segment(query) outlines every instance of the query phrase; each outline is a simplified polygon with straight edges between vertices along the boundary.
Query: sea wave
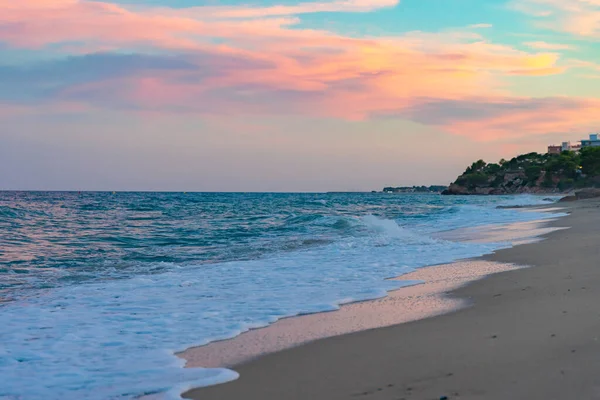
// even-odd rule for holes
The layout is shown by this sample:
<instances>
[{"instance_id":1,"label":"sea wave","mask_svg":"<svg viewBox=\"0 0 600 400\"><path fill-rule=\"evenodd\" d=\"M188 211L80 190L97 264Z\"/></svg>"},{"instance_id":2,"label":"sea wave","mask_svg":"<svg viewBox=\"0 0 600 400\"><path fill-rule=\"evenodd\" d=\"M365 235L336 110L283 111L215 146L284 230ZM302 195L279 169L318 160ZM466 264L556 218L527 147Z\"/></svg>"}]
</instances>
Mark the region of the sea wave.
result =
<instances>
[{"instance_id":1,"label":"sea wave","mask_svg":"<svg viewBox=\"0 0 600 400\"><path fill-rule=\"evenodd\" d=\"M14 301L0 305L1 342L0 349L0 396L57 399L85 399L132 398L145 393L162 393L175 397L186 388L223 382L237 377L233 371L218 369L182 369L184 363L173 355L178 350L236 336L246 330L270 324L282 317L337 309L344 302L377 298L408 283L389 279L421 267L485 254L511 243L466 243L431 238L433 232L467 226L532 220L554 216L550 214L495 209L500 202L512 199L449 199L433 196L331 195L327 210L317 202L323 195L212 195L198 196L139 194L94 197L87 195L36 199L30 208L47 210L48 215L30 222L18 214L11 216L19 242L5 231L0 232L0 261L8 261L0 274L0 282L32 279L28 287L14 283ZM80 206L104 200L113 205L99 213ZM150 212L155 213L157 221L131 220ZM130 205L141 204L145 199L155 210ZM6 198L2 207L16 208ZM33 258L16 258L26 253Z\"/></svg>"}]
</instances>

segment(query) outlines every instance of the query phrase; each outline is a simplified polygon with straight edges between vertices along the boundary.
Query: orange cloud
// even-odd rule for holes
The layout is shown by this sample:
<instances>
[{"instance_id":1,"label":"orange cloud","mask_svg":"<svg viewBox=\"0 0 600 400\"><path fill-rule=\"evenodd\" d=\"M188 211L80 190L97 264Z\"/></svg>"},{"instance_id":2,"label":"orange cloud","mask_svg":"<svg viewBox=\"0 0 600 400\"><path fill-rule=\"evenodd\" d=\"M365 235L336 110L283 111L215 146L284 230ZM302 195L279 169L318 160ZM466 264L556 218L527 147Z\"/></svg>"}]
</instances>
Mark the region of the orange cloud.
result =
<instances>
[{"instance_id":1,"label":"orange cloud","mask_svg":"<svg viewBox=\"0 0 600 400\"><path fill-rule=\"evenodd\" d=\"M530 76L543 76L559 74L564 73L567 69L564 67L556 67L552 68L546 68L526 70L515 70L508 72L513 75Z\"/></svg>"},{"instance_id":2,"label":"orange cloud","mask_svg":"<svg viewBox=\"0 0 600 400\"><path fill-rule=\"evenodd\" d=\"M501 131L510 136L516 131L512 123L524 122L520 132L538 131L540 126L552 128L543 121L544 112L554 112L554 127L563 129L579 117L589 122L593 117L587 102L578 103L574 106L578 111L566 111L546 105L500 115L477 111L476 102L486 104L491 108L504 109L498 98L511 101L503 79L514 75L533 76L558 74L566 70L559 65L560 54L521 51L509 46L492 43L475 32L445 32L438 34L415 32L391 37L361 38L350 37L323 30L300 29L298 15L320 11L365 12L396 5L396 0L348 0L257 8L247 7L196 7L188 9L130 8L114 4L81 0L0 0L0 22L4 27L0 32L0 40L15 47L40 48L49 45L62 46L63 51L73 52L74 42L79 52L90 52L97 48L133 52L151 48L178 54L186 60L186 67L157 69L146 66L126 75L118 67L112 76L100 75L86 80L70 81L68 75L55 85L51 101L74 102L99 107L168 112L191 112L204 115L234 113L287 114L356 119L395 114L426 124L436 125L453 133L476 137L498 138ZM427 108L431 104L460 104L471 106L478 118L466 118L470 113L462 109L464 119L456 118L442 123L414 114L415 107ZM520 98L512 98L515 104L524 104Z\"/></svg>"}]
</instances>

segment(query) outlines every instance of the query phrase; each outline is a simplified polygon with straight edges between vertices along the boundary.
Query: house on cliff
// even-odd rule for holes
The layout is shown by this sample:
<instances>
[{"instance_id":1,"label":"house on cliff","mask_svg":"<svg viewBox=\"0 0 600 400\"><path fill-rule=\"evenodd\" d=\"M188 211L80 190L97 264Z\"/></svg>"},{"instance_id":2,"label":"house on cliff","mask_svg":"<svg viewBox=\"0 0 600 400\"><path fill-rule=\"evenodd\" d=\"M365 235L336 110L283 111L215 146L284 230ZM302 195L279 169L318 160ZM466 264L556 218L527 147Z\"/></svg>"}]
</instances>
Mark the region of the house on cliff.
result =
<instances>
[{"instance_id":1,"label":"house on cliff","mask_svg":"<svg viewBox=\"0 0 600 400\"><path fill-rule=\"evenodd\" d=\"M579 151L583 145L579 144L573 144L569 141L566 142L564 142L560 145L552 145L548 146L548 154L559 154L563 152L564 151Z\"/></svg>"},{"instance_id":2,"label":"house on cliff","mask_svg":"<svg viewBox=\"0 0 600 400\"><path fill-rule=\"evenodd\" d=\"M587 147L599 147L600 145L600 141L598 138L599 134L590 134L589 136L589 140L581 140L581 146L582 148Z\"/></svg>"},{"instance_id":3,"label":"house on cliff","mask_svg":"<svg viewBox=\"0 0 600 400\"><path fill-rule=\"evenodd\" d=\"M585 139L581 140L579 144L572 144L568 141L564 142L560 145L549 145L547 149L547 154L559 154L565 151L578 151L586 147L600 147L600 142L599 137L598 139L599 134L595 133L589 135L589 139Z\"/></svg>"}]
</instances>

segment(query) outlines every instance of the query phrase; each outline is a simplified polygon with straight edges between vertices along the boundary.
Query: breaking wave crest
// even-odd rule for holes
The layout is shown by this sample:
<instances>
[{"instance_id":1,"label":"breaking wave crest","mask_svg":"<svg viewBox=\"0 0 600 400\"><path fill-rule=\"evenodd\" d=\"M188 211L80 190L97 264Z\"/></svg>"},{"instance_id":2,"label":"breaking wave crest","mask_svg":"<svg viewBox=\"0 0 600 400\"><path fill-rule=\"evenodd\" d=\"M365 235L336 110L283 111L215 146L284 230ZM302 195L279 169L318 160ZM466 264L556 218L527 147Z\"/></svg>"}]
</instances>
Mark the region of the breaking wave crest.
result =
<instances>
[{"instance_id":1,"label":"breaking wave crest","mask_svg":"<svg viewBox=\"0 0 600 400\"><path fill-rule=\"evenodd\" d=\"M0 397L80 399L134 398L145 393L162 393L173 398L189 387L213 384L237 378L233 371L220 369L182 369L183 363L172 354L188 347L229 338L288 316L334 310L344 302L377 298L407 283L397 280L385 280L427 266L480 255L511 244L507 243L466 243L431 238L435 232L467 226L533 220L553 215L496 208L499 203L512 199L450 198L435 196L326 195L288 194L44 194L0 195L0 299L10 296L14 301L0 302L3 347L0 347Z\"/></svg>"}]
</instances>

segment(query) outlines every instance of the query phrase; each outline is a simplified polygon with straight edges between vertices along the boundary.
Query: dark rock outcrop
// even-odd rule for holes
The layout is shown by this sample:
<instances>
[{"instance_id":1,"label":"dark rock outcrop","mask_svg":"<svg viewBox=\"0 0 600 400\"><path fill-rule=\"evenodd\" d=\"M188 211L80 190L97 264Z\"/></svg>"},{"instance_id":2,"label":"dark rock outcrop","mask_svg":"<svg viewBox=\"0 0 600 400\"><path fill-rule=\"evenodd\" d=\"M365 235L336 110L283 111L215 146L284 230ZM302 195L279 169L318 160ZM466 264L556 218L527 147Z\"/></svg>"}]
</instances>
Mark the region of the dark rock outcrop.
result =
<instances>
[{"instance_id":1,"label":"dark rock outcrop","mask_svg":"<svg viewBox=\"0 0 600 400\"><path fill-rule=\"evenodd\" d=\"M555 187L545 187L542 183L545 178L544 174L540 174L540 177L533 181L529 180L523 171L512 171L504 174L490 175L484 180L474 183L469 183L467 179L463 179L464 175L458 178L456 182L451 184L446 191L442 192L443 195L495 195L518 194L545 194L560 193L561 191Z\"/></svg>"},{"instance_id":2,"label":"dark rock outcrop","mask_svg":"<svg viewBox=\"0 0 600 400\"><path fill-rule=\"evenodd\" d=\"M596 188L586 188L577 191L573 194L560 199L559 202L569 202L579 200L589 199L596 198L600 198L600 189Z\"/></svg>"},{"instance_id":3,"label":"dark rock outcrop","mask_svg":"<svg viewBox=\"0 0 600 400\"><path fill-rule=\"evenodd\" d=\"M578 200L596 198L600 197L600 189L596 188L584 188L586 189L582 189L575 192L575 196Z\"/></svg>"},{"instance_id":4,"label":"dark rock outcrop","mask_svg":"<svg viewBox=\"0 0 600 400\"><path fill-rule=\"evenodd\" d=\"M453 183L449 185L448 189L445 190L440 194L445 195L469 195L471 194L467 188L463 186L458 185L454 183Z\"/></svg>"},{"instance_id":5,"label":"dark rock outcrop","mask_svg":"<svg viewBox=\"0 0 600 400\"><path fill-rule=\"evenodd\" d=\"M578 198L574 195L568 195L570 196L566 196L560 199L559 202L567 202L576 201L577 199Z\"/></svg>"}]
</instances>

